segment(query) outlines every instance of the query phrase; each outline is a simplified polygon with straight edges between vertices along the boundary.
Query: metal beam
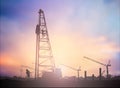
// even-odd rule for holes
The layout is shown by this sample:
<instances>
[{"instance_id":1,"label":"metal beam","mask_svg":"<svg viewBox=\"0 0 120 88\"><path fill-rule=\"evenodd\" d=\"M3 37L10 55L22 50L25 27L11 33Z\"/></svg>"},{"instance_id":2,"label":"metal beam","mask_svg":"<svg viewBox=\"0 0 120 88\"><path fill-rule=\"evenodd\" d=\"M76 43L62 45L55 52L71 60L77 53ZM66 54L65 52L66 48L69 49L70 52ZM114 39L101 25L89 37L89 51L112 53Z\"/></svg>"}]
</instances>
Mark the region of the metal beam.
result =
<instances>
[{"instance_id":1,"label":"metal beam","mask_svg":"<svg viewBox=\"0 0 120 88\"><path fill-rule=\"evenodd\" d=\"M106 66L106 64L104 64L95 60L85 56L83 57L85 58L92 61L102 65Z\"/></svg>"}]
</instances>

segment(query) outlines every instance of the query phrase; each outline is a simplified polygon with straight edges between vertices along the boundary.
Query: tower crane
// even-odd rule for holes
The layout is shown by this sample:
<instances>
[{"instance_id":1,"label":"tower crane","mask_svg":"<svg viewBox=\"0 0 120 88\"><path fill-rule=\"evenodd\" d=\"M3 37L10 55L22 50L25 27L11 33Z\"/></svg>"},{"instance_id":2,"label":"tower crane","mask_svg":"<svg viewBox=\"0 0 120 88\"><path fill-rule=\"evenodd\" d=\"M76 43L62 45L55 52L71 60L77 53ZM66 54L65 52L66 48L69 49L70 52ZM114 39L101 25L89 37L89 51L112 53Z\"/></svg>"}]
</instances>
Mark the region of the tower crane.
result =
<instances>
[{"instance_id":1,"label":"tower crane","mask_svg":"<svg viewBox=\"0 0 120 88\"><path fill-rule=\"evenodd\" d=\"M44 11L41 9L40 9L38 13L39 13L39 17L38 24L36 26L36 31L35 29L36 37L36 52L35 67L35 79L39 78L39 74L41 69L44 69L45 71L50 68L52 69L49 71L54 72L55 68L55 63L52 52L52 48L51 46L49 37L48 32L47 25L46 23Z\"/></svg>"},{"instance_id":2,"label":"tower crane","mask_svg":"<svg viewBox=\"0 0 120 88\"><path fill-rule=\"evenodd\" d=\"M71 69L75 71L77 71L77 75L79 80L79 71L81 71L80 67L80 65L78 69L74 68L73 67L62 64L60 64Z\"/></svg>"},{"instance_id":3,"label":"tower crane","mask_svg":"<svg viewBox=\"0 0 120 88\"><path fill-rule=\"evenodd\" d=\"M111 66L110 62L107 64L105 64L95 60L85 56L83 57L94 62L102 65L106 67L106 71L107 77L107 79L109 75L109 71L108 67Z\"/></svg>"}]
</instances>

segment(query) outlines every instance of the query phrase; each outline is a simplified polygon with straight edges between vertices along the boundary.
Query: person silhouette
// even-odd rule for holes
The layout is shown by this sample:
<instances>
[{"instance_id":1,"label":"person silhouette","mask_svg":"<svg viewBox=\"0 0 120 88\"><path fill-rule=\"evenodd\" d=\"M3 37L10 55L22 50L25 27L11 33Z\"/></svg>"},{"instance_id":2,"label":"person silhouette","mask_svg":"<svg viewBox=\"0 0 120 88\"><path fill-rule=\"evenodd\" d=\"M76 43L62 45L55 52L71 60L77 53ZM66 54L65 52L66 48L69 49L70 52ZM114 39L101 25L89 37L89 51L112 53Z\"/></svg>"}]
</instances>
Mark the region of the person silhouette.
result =
<instances>
[{"instance_id":1,"label":"person silhouette","mask_svg":"<svg viewBox=\"0 0 120 88\"><path fill-rule=\"evenodd\" d=\"M29 79L30 77L30 72L27 68L26 70L26 74Z\"/></svg>"}]
</instances>

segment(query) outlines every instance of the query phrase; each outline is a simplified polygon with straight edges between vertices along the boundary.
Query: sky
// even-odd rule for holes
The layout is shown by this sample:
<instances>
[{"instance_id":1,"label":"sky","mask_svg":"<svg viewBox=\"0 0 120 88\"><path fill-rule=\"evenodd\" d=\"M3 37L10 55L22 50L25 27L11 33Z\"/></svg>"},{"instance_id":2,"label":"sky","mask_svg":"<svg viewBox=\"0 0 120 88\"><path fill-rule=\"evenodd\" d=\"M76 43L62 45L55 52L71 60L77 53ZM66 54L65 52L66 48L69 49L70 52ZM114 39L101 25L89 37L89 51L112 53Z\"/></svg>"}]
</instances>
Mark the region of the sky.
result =
<instances>
[{"instance_id":1,"label":"sky","mask_svg":"<svg viewBox=\"0 0 120 88\"><path fill-rule=\"evenodd\" d=\"M82 57L86 56L94 59L107 65L110 59L111 65L109 68L109 73L112 75L120 75L120 38L119 40L120 34L120 0L0 0L0 75L9 76L21 76L21 65L26 65L34 68L35 58L36 39L35 30L38 23L38 12L40 8L44 11L50 40L52 48L52 52L55 60L56 67L61 68L63 77L68 76L77 76L77 72L70 69L64 66L60 66L61 63L75 68L81 67L80 76L84 76L84 72L86 69L88 77L95 73L95 76L98 76L99 72L98 72L100 67L106 71L105 67L101 65L88 60ZM23 68L22 76L25 77L25 68ZM103 74L106 75L106 73Z\"/></svg>"}]
</instances>

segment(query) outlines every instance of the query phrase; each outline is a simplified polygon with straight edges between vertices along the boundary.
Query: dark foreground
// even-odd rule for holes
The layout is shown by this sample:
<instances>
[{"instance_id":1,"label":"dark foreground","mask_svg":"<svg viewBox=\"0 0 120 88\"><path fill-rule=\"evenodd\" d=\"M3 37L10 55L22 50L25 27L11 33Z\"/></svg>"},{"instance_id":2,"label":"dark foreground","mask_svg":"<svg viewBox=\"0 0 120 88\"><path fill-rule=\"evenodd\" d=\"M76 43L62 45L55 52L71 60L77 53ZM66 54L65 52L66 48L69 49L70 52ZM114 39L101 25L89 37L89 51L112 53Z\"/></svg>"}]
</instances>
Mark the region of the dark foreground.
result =
<instances>
[{"instance_id":1,"label":"dark foreground","mask_svg":"<svg viewBox=\"0 0 120 88\"><path fill-rule=\"evenodd\" d=\"M23 80L4 79L0 79L0 85L3 87L106 87L104 88L109 87L118 87L120 88L120 80L69 80L65 79L51 80L46 80L38 79L40 80L31 79L27 80L29 79L24 80L22 79Z\"/></svg>"}]
</instances>

